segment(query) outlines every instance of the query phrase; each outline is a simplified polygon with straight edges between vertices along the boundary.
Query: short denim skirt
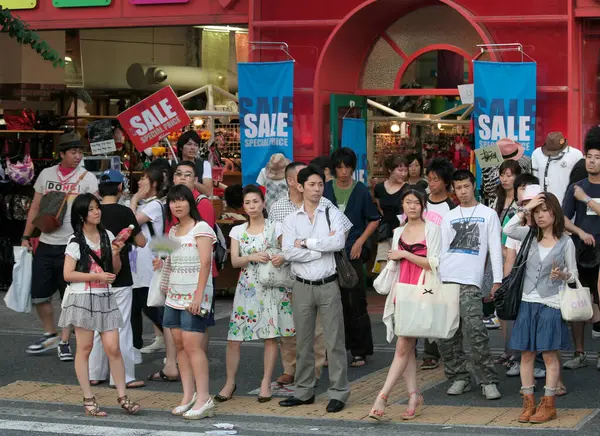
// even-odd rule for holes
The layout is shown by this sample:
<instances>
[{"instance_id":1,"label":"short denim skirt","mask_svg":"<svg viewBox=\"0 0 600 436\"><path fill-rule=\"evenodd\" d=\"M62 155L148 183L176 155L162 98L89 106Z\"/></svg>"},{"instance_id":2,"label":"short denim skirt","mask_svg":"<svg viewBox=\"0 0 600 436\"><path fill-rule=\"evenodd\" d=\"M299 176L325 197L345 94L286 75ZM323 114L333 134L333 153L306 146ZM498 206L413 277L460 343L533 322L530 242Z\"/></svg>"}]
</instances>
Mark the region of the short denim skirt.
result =
<instances>
[{"instance_id":1,"label":"short denim skirt","mask_svg":"<svg viewBox=\"0 0 600 436\"><path fill-rule=\"evenodd\" d=\"M561 350L566 350L570 349L570 336L567 322L562 319L560 310L538 303L521 302L519 312L513 328L509 344L509 349L522 351L539 352Z\"/></svg>"}]
</instances>

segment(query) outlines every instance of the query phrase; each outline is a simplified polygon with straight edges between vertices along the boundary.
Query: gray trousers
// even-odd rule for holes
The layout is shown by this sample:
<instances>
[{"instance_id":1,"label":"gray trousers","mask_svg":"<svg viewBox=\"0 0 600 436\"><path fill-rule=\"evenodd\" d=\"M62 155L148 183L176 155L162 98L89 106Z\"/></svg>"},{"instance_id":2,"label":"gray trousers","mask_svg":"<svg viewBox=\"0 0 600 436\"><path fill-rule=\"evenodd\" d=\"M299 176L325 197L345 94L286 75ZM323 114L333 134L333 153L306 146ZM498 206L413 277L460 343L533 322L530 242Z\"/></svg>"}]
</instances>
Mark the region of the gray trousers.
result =
<instances>
[{"instance_id":1,"label":"gray trousers","mask_svg":"<svg viewBox=\"0 0 600 436\"><path fill-rule=\"evenodd\" d=\"M471 355L473 368L477 384L498 384L499 378L495 369L490 350L488 332L483 322L482 292L478 287L470 285L460 285L460 326L453 338L446 340L438 340L439 349L444 363L445 375L451 382L462 380L470 382L471 375L467 365L467 360L463 345L463 332L465 332L470 340Z\"/></svg>"},{"instance_id":2,"label":"gray trousers","mask_svg":"<svg viewBox=\"0 0 600 436\"><path fill-rule=\"evenodd\" d=\"M318 286L312 286L296 282L293 288L293 316L296 332L296 351L297 357L295 381L295 397L304 401L310 399L314 394L314 388L316 380L314 342L317 313L319 313L324 333L327 353L330 384L328 395L330 400L335 399L343 402L347 402L350 392L347 374L347 358L346 354L344 322L340 291L337 281Z\"/></svg>"}]
</instances>

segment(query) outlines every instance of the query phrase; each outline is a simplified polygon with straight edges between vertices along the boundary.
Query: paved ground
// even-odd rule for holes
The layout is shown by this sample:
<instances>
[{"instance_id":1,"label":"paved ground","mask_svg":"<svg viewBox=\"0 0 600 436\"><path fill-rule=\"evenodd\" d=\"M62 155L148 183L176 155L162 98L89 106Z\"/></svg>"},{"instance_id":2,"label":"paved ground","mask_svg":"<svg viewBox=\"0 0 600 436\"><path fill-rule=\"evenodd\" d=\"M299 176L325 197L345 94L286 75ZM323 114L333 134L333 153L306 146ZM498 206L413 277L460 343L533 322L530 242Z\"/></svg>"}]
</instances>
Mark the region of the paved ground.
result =
<instances>
[{"instance_id":1,"label":"paved ground","mask_svg":"<svg viewBox=\"0 0 600 436\"><path fill-rule=\"evenodd\" d=\"M315 405L288 409L280 408L275 400L262 406L255 400L261 377L262 345L258 343L243 344L238 381L238 390L234 399L219 406L216 419L189 423L171 416L168 411L178 402L179 383L147 382L147 388L131 391L131 396L143 403L144 411L138 416L131 418L112 408L116 403L116 392L108 387L95 388L99 402L111 412L108 419L93 419L84 417L80 406L81 394L77 386L72 363L61 363L54 353L32 357L24 353L26 346L39 336L38 323L32 314L16 314L1 306L0 311L0 338L4 344L0 367L0 435L76 434L85 435L156 435L219 434L213 424L231 422L237 435L279 434L298 435L311 434L334 435L377 434L435 435L440 434L502 435L523 434L563 435L575 431L586 436L600 434L599 404L600 392L596 386L600 374L595 368L595 352L588 368L563 373L570 394L558 400L559 419L541 427L522 426L516 422L521 402L518 392L520 379L502 377L500 388L504 398L494 402L485 401L478 389L459 397L445 396L446 383L441 369L419 372L420 385L424 392L426 404L421 417L409 424L400 422L400 415L405 408L407 394L401 381L390 398L391 404L386 411L389 422L373 423L367 417L371 404L382 384L393 355L393 345L385 343L383 326L378 315L372 317L376 351L365 368L349 368L353 394L343 413L334 415L325 413L327 372L317 390L318 397ZM225 379L226 320L231 304L231 300L218 300L216 317L223 319L211 332L210 361L210 393L218 393ZM145 355L144 363L136 367L138 378L143 378L161 367L163 354ZM501 331L491 331L492 347L498 355L502 346ZM375 295L370 298L372 312L381 312L383 300ZM589 340L587 345L590 350L599 345ZM276 375L282 370L278 365Z\"/></svg>"}]
</instances>

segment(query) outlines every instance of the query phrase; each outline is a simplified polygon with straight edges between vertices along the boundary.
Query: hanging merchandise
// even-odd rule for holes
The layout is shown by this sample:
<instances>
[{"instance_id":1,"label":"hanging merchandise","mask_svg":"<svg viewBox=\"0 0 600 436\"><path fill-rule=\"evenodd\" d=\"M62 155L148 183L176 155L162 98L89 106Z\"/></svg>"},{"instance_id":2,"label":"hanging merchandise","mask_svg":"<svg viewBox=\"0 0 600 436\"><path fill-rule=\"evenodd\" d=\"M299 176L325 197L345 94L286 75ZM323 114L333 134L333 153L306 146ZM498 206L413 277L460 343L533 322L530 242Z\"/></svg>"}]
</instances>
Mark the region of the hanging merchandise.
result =
<instances>
[{"instance_id":1,"label":"hanging merchandise","mask_svg":"<svg viewBox=\"0 0 600 436\"><path fill-rule=\"evenodd\" d=\"M8 130L13 130L26 131L33 130L36 122L36 118L34 113L30 110L23 110L16 114L11 114L10 111L5 111L3 117L5 121Z\"/></svg>"},{"instance_id":2,"label":"hanging merchandise","mask_svg":"<svg viewBox=\"0 0 600 436\"><path fill-rule=\"evenodd\" d=\"M7 171L8 177L14 182L20 185L27 185L34 179L34 166L30 154L30 146L29 142L25 142L25 153L22 161L12 164L8 155L9 151L8 142L5 142L5 148Z\"/></svg>"}]
</instances>

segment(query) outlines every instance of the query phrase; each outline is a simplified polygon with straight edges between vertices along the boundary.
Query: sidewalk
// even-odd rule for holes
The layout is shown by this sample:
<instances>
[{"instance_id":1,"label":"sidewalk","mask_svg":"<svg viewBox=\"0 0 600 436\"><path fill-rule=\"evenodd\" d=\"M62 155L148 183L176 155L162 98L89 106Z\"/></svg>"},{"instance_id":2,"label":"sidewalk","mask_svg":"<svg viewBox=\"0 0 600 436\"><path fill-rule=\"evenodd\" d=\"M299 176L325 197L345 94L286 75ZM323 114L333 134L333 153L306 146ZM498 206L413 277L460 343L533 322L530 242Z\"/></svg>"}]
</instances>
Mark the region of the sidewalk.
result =
<instances>
[{"instance_id":1,"label":"sidewalk","mask_svg":"<svg viewBox=\"0 0 600 436\"><path fill-rule=\"evenodd\" d=\"M278 406L279 396L293 395L293 389L281 389L274 393L273 401L263 404L256 402L256 395L260 383L263 347L259 342L243 344L237 383L238 389L234 399L218 406L218 413L223 414L295 417L371 422L367 415L376 396L382 386L394 354L394 345L385 343L385 330L380 317L385 297L369 293L369 303L375 343L375 353L364 368L349 368L352 393L346 408L339 414L325 413L327 381L327 369L316 389L317 399L315 405L287 409ZM33 315L14 313L2 306L0 310L0 334L5 345L0 371L0 398L23 401L38 401L78 405L81 401L81 392L76 383L73 364L60 362L54 351L42 356L29 356L24 353L26 346L39 335L38 324ZM518 393L520 386L519 378L507 378L500 366L501 381L499 386L504 398L491 402L485 400L478 388L457 398L445 395L447 384L441 367L434 371L418 371L419 385L425 398L425 407L414 423L445 425L465 425L487 427L526 427L516 422L522 401ZM589 353L590 367L574 371L564 371L563 376L570 394L557 400L560 418L543 426L550 428L577 429L596 416L600 402L600 390L596 388L599 373L595 368L595 353ZM218 322L210 332L211 344L209 349L210 369L210 392L214 395L220 390L225 380L225 361L227 321L231 300L217 300ZM148 387L130 391L131 396L142 403L145 409L169 410L179 403L181 388L180 383L146 382ZM390 397L390 405L386 410L386 418L398 423L406 407L407 393L401 380ZM164 353L144 355L144 363L136 367L138 379L145 380L147 375L160 369ZM101 405L115 406L116 391L107 387L93 388ZM493 330L490 334L492 348L499 354L503 343L501 331ZM598 346L587 334L586 339L588 350ZM544 383L541 379L538 383L538 398ZM281 368L279 362L273 378L279 375Z\"/></svg>"}]
</instances>

